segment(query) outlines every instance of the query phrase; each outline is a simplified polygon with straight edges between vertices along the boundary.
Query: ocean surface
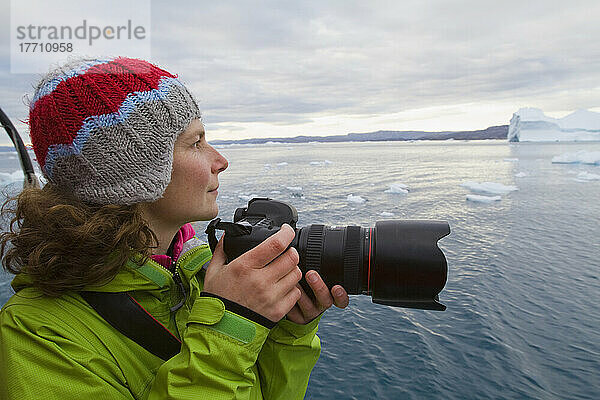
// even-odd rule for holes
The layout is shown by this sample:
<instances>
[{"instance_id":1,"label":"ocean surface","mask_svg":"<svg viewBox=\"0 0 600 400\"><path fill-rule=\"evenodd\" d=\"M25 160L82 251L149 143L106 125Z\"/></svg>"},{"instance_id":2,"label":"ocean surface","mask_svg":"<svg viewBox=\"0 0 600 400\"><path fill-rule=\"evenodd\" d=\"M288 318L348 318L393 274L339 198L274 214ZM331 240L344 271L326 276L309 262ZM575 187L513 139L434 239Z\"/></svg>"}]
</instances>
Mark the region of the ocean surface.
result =
<instances>
[{"instance_id":1,"label":"ocean surface","mask_svg":"<svg viewBox=\"0 0 600 400\"><path fill-rule=\"evenodd\" d=\"M391 219L433 219L449 221L452 233L438 243L448 258L448 281L439 298L448 307L445 312L403 309L373 304L368 296L352 296L349 308L327 310L319 330L323 350L310 381L306 399L600 399L600 180L594 180L600 173L600 165L551 163L553 157L567 153L600 151L600 143L508 143L504 141L402 142L235 146L219 148L230 162L228 170L220 175L219 203L221 219L232 220L235 209L246 205L248 199L259 195L292 203L299 212L298 227L313 224L373 226L376 221ZM490 182L517 187L490 203L467 201L467 195L480 195L461 185L467 182ZM0 176L4 184L22 181L16 153L1 153ZM8 275L0 275L0 306L11 294ZM389 193L392 185L398 190L398 183L408 186L408 193ZM197 232L204 232L206 222L194 223Z\"/></svg>"}]
</instances>

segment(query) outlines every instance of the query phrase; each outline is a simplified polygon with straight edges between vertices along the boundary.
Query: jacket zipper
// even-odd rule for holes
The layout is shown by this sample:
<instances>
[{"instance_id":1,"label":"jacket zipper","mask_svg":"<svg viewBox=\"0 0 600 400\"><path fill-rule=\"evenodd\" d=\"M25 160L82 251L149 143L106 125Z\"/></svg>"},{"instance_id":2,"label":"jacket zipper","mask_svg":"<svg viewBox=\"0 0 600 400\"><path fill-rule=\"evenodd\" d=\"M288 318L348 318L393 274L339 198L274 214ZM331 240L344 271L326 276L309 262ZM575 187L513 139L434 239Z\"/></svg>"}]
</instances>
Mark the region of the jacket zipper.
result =
<instances>
[{"instance_id":1,"label":"jacket zipper","mask_svg":"<svg viewBox=\"0 0 600 400\"><path fill-rule=\"evenodd\" d=\"M176 262L172 260L171 268L172 268L173 273L172 277L176 284L177 284L182 295L182 299L179 303L172 307L170 309L171 312L175 312L181 308L185 303L187 299L187 294L179 273L177 269Z\"/></svg>"},{"instance_id":2,"label":"jacket zipper","mask_svg":"<svg viewBox=\"0 0 600 400\"><path fill-rule=\"evenodd\" d=\"M193 253L193 249L181 254L176 263L171 256L171 269L168 269L158 263L162 268L171 273L173 279L183 296L182 300L176 305L170 308L171 316L174 327L175 327L177 336L181 338L177 324L175 316L176 311L180 309L185 303L187 299L187 293L183 284L181 277L177 268L177 262L181 261L191 253Z\"/></svg>"},{"instance_id":3,"label":"jacket zipper","mask_svg":"<svg viewBox=\"0 0 600 400\"><path fill-rule=\"evenodd\" d=\"M187 299L187 295L182 281L178 271L177 270L176 263L172 260L171 268L173 272L172 276L180 291L183 295L182 301L176 305L170 308L171 316L176 332L178 338L182 340L177 323L176 316L176 311L180 309L185 303Z\"/></svg>"}]
</instances>

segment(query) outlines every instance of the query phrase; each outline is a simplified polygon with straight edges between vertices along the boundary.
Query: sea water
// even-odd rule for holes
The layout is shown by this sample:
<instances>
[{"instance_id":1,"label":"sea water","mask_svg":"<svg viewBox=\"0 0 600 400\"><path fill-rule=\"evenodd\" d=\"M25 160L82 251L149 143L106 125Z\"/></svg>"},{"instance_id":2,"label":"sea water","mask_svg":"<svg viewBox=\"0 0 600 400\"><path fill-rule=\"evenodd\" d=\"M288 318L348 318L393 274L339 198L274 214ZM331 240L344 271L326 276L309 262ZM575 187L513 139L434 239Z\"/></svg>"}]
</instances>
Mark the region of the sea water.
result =
<instances>
[{"instance_id":1,"label":"sea water","mask_svg":"<svg viewBox=\"0 0 600 400\"><path fill-rule=\"evenodd\" d=\"M332 308L324 314L319 330L322 346L321 356L311 375L306 399L600 399L600 192L600 165L551 163L554 157L567 153L600 151L600 143L508 143L504 141L399 142L234 146L218 148L229 160L229 169L220 175L219 218L230 221L236 208L245 206L249 198L260 196L285 201L295 206L299 214L298 227L313 224L374 226L376 221L394 219L432 219L449 221L452 233L438 243L448 258L448 281L439 298L448 308L443 312L404 309L373 304L368 296L351 296L349 307L343 310ZM0 154L0 176L7 182L21 177L15 153ZM0 275L0 305L11 295L8 275ZM518 189L491 193L471 191L480 187L514 187ZM206 225L205 221L192 224L201 237ZM477 196L500 198L480 203Z\"/></svg>"}]
</instances>

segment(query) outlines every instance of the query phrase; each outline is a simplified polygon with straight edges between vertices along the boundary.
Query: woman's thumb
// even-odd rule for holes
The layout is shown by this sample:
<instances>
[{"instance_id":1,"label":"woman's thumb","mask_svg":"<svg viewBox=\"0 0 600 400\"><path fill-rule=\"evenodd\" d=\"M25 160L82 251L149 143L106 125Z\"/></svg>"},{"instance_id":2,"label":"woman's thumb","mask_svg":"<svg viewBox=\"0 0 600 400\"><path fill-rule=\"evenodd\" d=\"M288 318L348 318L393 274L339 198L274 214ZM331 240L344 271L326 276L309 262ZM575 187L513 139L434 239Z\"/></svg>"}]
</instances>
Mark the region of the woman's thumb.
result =
<instances>
[{"instance_id":1,"label":"woman's thumb","mask_svg":"<svg viewBox=\"0 0 600 400\"><path fill-rule=\"evenodd\" d=\"M227 261L227 257L223 249L223 244L224 236L226 235L223 234L217 244L213 253L211 264L215 263L220 265L224 265Z\"/></svg>"}]
</instances>

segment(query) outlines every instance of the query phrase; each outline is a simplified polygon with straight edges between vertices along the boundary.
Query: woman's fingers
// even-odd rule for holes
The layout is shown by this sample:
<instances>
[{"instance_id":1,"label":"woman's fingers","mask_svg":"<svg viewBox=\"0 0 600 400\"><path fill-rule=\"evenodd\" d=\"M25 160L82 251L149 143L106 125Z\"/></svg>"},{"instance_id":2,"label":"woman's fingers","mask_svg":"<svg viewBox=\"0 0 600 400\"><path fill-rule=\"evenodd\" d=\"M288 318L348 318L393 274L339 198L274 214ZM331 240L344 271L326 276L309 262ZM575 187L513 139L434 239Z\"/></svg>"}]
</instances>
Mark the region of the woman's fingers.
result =
<instances>
[{"instance_id":1,"label":"woman's fingers","mask_svg":"<svg viewBox=\"0 0 600 400\"><path fill-rule=\"evenodd\" d=\"M300 285L298 285L298 287L301 291L301 296L297 304L299 308L303 315L309 315L313 313L317 310L318 306L313 303L313 301L306 293ZM321 312L320 310L319 313Z\"/></svg>"},{"instance_id":2,"label":"woman's fingers","mask_svg":"<svg viewBox=\"0 0 600 400\"><path fill-rule=\"evenodd\" d=\"M225 264L227 257L225 253L224 254L223 246L224 234L223 234L217 244L211 260L211 264L213 263L221 265Z\"/></svg>"},{"instance_id":3,"label":"woman's fingers","mask_svg":"<svg viewBox=\"0 0 600 400\"><path fill-rule=\"evenodd\" d=\"M321 312L329 308L334 305L339 308L344 308L348 306L349 302L349 297L345 289L340 285L334 285L330 291L320 276L316 271L311 270L306 273L306 279L315 294L316 303L315 306ZM300 304L303 310L308 308L308 304Z\"/></svg>"},{"instance_id":4,"label":"woman's fingers","mask_svg":"<svg viewBox=\"0 0 600 400\"><path fill-rule=\"evenodd\" d=\"M347 293L343 287L339 285L336 285L332 287L331 292L333 296L333 302L336 307L340 308L344 308L348 306L349 302L349 297Z\"/></svg>"},{"instance_id":5,"label":"woman's fingers","mask_svg":"<svg viewBox=\"0 0 600 400\"><path fill-rule=\"evenodd\" d=\"M264 276L266 281L272 284L274 284L283 279L287 278L291 273L298 278L293 284L294 285L302 278L302 274L298 267L299 257L297 250L292 247L279 256L265 267L261 271Z\"/></svg>"},{"instance_id":6,"label":"woman's fingers","mask_svg":"<svg viewBox=\"0 0 600 400\"><path fill-rule=\"evenodd\" d=\"M314 293L315 297L316 307L323 311L329 308L333 303L333 299L331 295L327 286L317 272L313 270L311 270L306 273L306 279Z\"/></svg>"},{"instance_id":7,"label":"woman's fingers","mask_svg":"<svg viewBox=\"0 0 600 400\"><path fill-rule=\"evenodd\" d=\"M306 320L301 310L300 310L298 305L297 304L288 312L287 317L287 319L295 323L300 324L305 324Z\"/></svg>"},{"instance_id":8,"label":"woman's fingers","mask_svg":"<svg viewBox=\"0 0 600 400\"><path fill-rule=\"evenodd\" d=\"M234 261L238 261L242 264L250 266L259 269L263 268L272 261L281 255L287 248L295 236L295 232L293 228L287 224L283 224L278 232L267 238L261 243L240 256Z\"/></svg>"}]
</instances>

